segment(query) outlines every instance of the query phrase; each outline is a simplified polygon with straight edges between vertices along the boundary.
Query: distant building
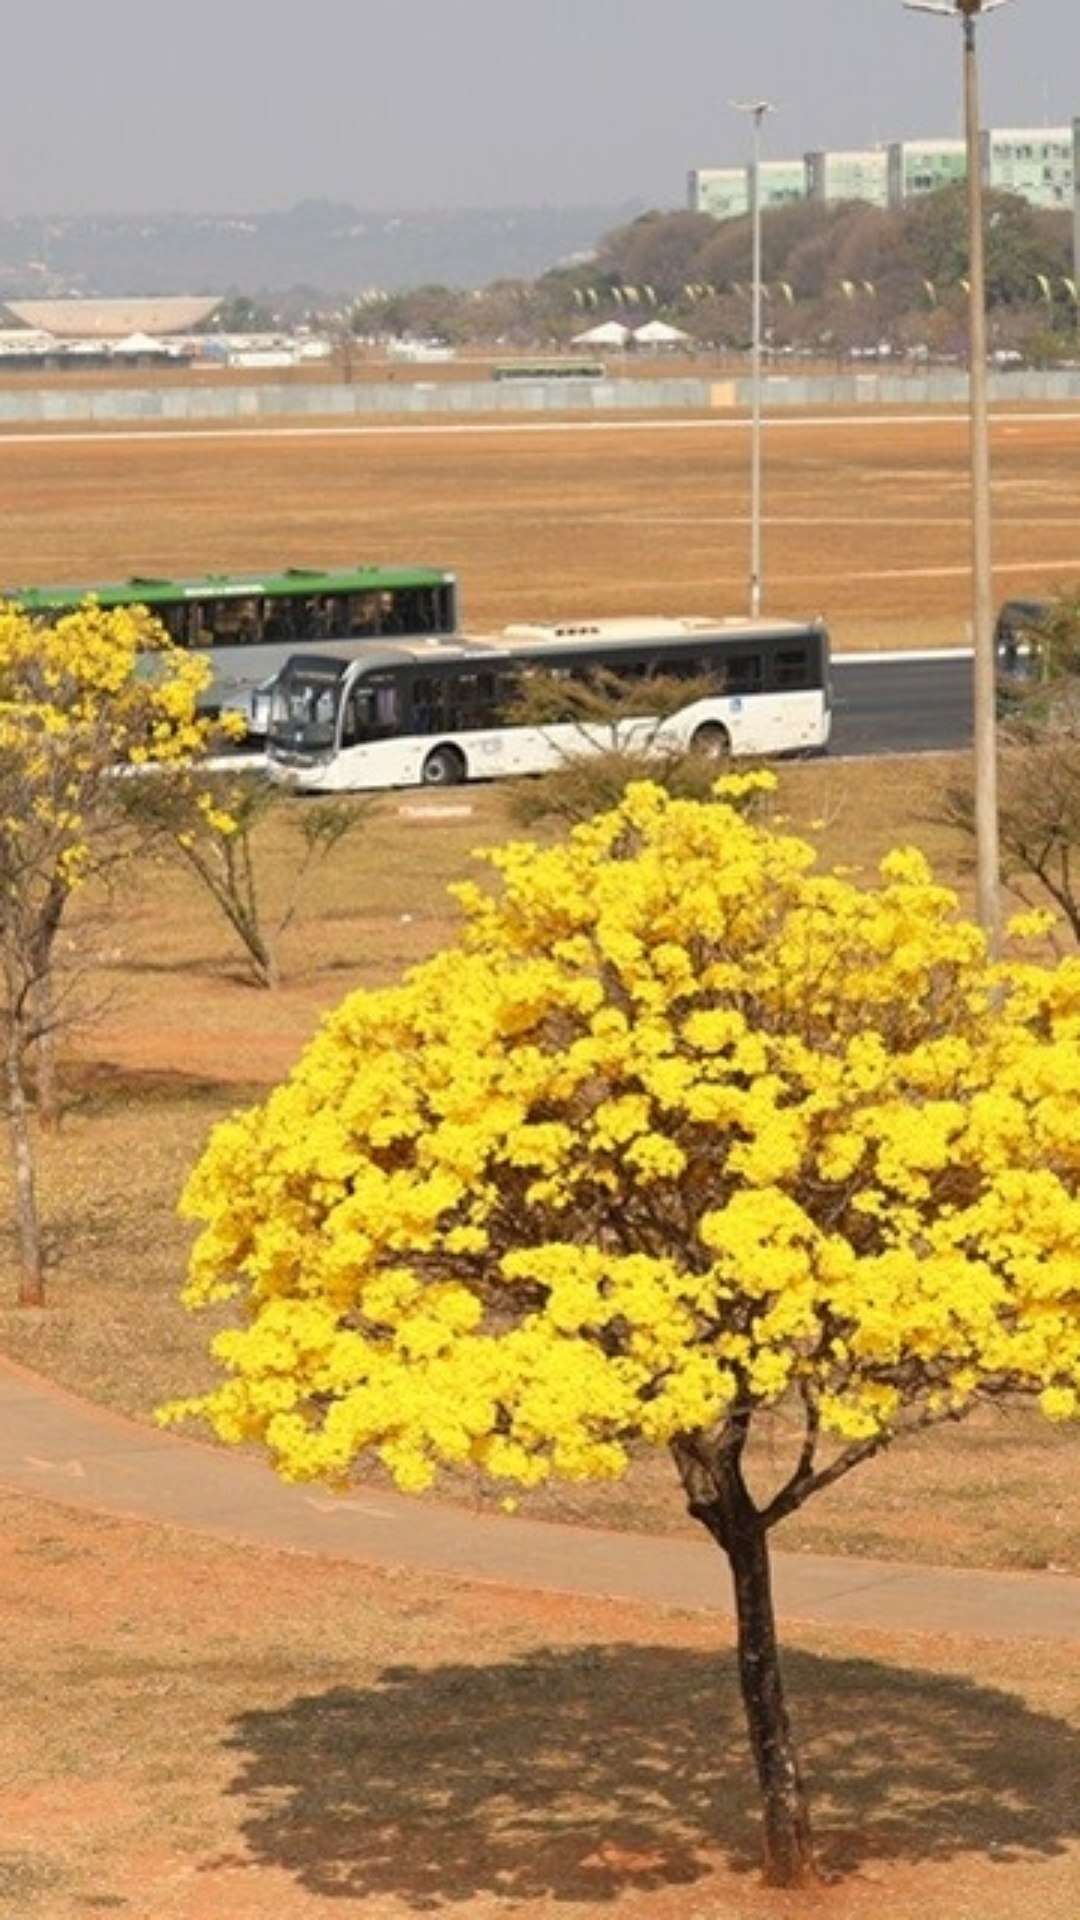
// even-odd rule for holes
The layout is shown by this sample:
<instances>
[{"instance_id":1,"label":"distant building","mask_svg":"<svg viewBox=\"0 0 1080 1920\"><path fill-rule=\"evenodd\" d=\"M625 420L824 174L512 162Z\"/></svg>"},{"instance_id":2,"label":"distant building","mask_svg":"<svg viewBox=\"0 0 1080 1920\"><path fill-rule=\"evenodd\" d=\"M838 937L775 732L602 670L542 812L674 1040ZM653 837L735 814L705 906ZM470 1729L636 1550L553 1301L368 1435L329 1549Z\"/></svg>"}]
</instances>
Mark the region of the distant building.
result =
<instances>
[{"instance_id":1,"label":"distant building","mask_svg":"<svg viewBox=\"0 0 1080 1920\"><path fill-rule=\"evenodd\" d=\"M805 160L777 160L764 160L760 167L761 208L767 209L781 205L805 200L807 196L807 169Z\"/></svg>"},{"instance_id":2,"label":"distant building","mask_svg":"<svg viewBox=\"0 0 1080 1920\"><path fill-rule=\"evenodd\" d=\"M884 146L859 150L825 150L806 154L807 191L809 199L822 204L863 202L880 207L888 205L888 155Z\"/></svg>"},{"instance_id":3,"label":"distant building","mask_svg":"<svg viewBox=\"0 0 1080 1920\"><path fill-rule=\"evenodd\" d=\"M1072 125L1055 128L1019 129L990 129L982 134L983 182L990 187L1019 195L1033 206L1049 209L1067 208L1072 204L1074 185L1074 134Z\"/></svg>"},{"instance_id":4,"label":"distant building","mask_svg":"<svg viewBox=\"0 0 1080 1920\"><path fill-rule=\"evenodd\" d=\"M767 208L804 199L830 204L852 201L893 208L966 179L966 145L961 138L926 138L900 140L884 148L810 151L802 160L763 160L761 167L762 207ZM1080 270L1080 116L1069 126L1024 129L994 128L982 133L982 172L986 186L1016 194L1038 209L1065 209L1074 204L1076 261ZM750 203L750 168L744 167L694 169L689 176L689 207L721 220L747 213Z\"/></svg>"},{"instance_id":5,"label":"distant building","mask_svg":"<svg viewBox=\"0 0 1080 1920\"><path fill-rule=\"evenodd\" d=\"M708 214L719 220L745 215L749 211L750 198L748 168L738 167L694 169L688 175L688 204L691 211Z\"/></svg>"},{"instance_id":6,"label":"distant building","mask_svg":"<svg viewBox=\"0 0 1080 1920\"><path fill-rule=\"evenodd\" d=\"M966 148L963 139L935 139L927 138L895 142L888 147L888 204L893 207L966 179Z\"/></svg>"},{"instance_id":7,"label":"distant building","mask_svg":"<svg viewBox=\"0 0 1080 1920\"><path fill-rule=\"evenodd\" d=\"M54 339L119 340L138 332L154 338L190 332L205 324L221 301L220 296L186 297L29 300L16 299L4 302L5 310L28 328L46 330Z\"/></svg>"},{"instance_id":8,"label":"distant building","mask_svg":"<svg viewBox=\"0 0 1080 1920\"><path fill-rule=\"evenodd\" d=\"M719 220L745 215L751 208L751 167L736 167L692 170L689 175L688 203L691 210L706 213ZM808 196L805 160L763 160L760 169L762 208L768 208L804 199Z\"/></svg>"}]
</instances>

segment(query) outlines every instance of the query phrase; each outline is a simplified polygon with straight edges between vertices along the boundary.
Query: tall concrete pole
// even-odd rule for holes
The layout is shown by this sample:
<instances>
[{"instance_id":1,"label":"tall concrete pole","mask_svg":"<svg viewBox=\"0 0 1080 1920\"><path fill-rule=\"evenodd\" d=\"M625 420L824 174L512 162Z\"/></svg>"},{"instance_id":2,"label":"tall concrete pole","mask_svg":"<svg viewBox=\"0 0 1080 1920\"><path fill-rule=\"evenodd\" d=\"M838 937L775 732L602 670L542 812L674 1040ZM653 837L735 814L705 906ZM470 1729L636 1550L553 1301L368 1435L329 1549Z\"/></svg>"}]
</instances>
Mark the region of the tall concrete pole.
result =
<instances>
[{"instance_id":1,"label":"tall concrete pole","mask_svg":"<svg viewBox=\"0 0 1080 1920\"><path fill-rule=\"evenodd\" d=\"M970 428L972 537L972 641L974 653L974 752L977 912L993 955L999 952L1001 935L1000 866L997 781L996 684L992 556L984 229L976 22L979 6L963 5L963 53L970 251L969 286Z\"/></svg>"},{"instance_id":2,"label":"tall concrete pole","mask_svg":"<svg viewBox=\"0 0 1080 1920\"><path fill-rule=\"evenodd\" d=\"M970 264L969 276L970 438L972 548L972 619L974 722L974 764L977 910L990 952L996 957L1001 943L1000 868L997 780L996 708L987 363L985 261L977 40L978 17L1004 4L1006 0L903 0L906 7L960 18L963 32L963 60Z\"/></svg>"},{"instance_id":3,"label":"tall concrete pole","mask_svg":"<svg viewBox=\"0 0 1080 1920\"><path fill-rule=\"evenodd\" d=\"M1074 176L1073 199L1073 278L1080 288L1080 117L1076 117L1073 122L1073 168ZM1078 307L1077 323L1080 328L1080 307Z\"/></svg>"},{"instance_id":4,"label":"tall concrete pole","mask_svg":"<svg viewBox=\"0 0 1080 1920\"><path fill-rule=\"evenodd\" d=\"M757 619L761 613L762 573L762 301L761 273L762 269L761 198L761 126L765 109L758 105L753 116L752 215L752 365L751 542L749 589L749 609L751 618Z\"/></svg>"},{"instance_id":5,"label":"tall concrete pole","mask_svg":"<svg viewBox=\"0 0 1080 1920\"><path fill-rule=\"evenodd\" d=\"M736 109L750 114L753 131L752 163L750 176L752 243L752 358L751 467L749 609L751 618L759 618L762 601L762 324L761 133L764 118L773 108L769 101L732 102Z\"/></svg>"}]
</instances>

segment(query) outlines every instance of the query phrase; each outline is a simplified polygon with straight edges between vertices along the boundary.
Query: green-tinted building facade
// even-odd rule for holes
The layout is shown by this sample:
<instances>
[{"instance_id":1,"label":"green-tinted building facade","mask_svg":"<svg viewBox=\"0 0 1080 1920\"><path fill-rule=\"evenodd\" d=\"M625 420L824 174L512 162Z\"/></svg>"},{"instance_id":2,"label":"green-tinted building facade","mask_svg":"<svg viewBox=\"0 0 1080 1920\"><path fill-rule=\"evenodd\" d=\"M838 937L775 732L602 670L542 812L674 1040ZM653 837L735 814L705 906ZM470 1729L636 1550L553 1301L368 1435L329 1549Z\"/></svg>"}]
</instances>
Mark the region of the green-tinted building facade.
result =
<instances>
[{"instance_id":1,"label":"green-tinted building facade","mask_svg":"<svg viewBox=\"0 0 1080 1920\"><path fill-rule=\"evenodd\" d=\"M749 173L746 166L738 167L693 169L688 176L688 204L691 211L705 213L719 220L742 216L748 212L750 202Z\"/></svg>"},{"instance_id":2,"label":"green-tinted building facade","mask_svg":"<svg viewBox=\"0 0 1080 1920\"><path fill-rule=\"evenodd\" d=\"M888 155L884 147L856 150L826 150L807 153L806 158L808 198L822 204L860 202L881 207L888 205Z\"/></svg>"},{"instance_id":3,"label":"green-tinted building facade","mask_svg":"<svg viewBox=\"0 0 1080 1920\"><path fill-rule=\"evenodd\" d=\"M963 139L927 139L896 141L888 147L888 201L891 206L898 206L909 200L966 180L966 149Z\"/></svg>"},{"instance_id":4,"label":"green-tinted building facade","mask_svg":"<svg viewBox=\"0 0 1080 1920\"><path fill-rule=\"evenodd\" d=\"M1044 209L1065 209L1072 205L1074 186L1074 138L1072 125L1054 128L1016 129L991 129L982 134L983 179L989 187L1019 195L1030 204Z\"/></svg>"}]
</instances>

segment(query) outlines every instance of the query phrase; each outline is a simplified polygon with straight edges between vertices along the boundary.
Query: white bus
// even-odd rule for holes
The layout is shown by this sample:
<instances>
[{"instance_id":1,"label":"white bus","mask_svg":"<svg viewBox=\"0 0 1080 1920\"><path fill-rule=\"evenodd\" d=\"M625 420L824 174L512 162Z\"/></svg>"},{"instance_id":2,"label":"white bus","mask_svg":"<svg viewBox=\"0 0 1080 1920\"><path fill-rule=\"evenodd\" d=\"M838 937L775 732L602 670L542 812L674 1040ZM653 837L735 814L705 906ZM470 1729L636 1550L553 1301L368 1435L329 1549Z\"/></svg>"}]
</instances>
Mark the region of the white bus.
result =
<instances>
[{"instance_id":1,"label":"white bus","mask_svg":"<svg viewBox=\"0 0 1080 1920\"><path fill-rule=\"evenodd\" d=\"M506 718L529 671L587 681L599 671L637 682L658 676L710 681L717 690L660 721L645 714L618 722L618 743L665 749L697 748L726 757L823 752L830 733L829 642L822 624L667 617L654 620L625 619L511 627L493 638L424 638L387 645L368 644L361 658L330 643L289 658L273 688L266 749L272 776L306 791L329 792L456 784L469 779L543 773L580 752L612 745L611 727L584 727L580 720L525 727Z\"/></svg>"}]
</instances>

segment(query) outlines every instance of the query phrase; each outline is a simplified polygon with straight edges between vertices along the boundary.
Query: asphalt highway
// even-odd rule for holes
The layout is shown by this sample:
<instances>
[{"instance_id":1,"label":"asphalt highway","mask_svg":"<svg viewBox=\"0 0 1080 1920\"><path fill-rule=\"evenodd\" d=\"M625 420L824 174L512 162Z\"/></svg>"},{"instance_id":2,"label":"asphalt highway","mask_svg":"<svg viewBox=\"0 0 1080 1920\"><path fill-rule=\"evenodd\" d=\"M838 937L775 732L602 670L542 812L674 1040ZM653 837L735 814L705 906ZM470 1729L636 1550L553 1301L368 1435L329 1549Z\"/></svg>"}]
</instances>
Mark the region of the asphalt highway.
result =
<instances>
[{"instance_id":1,"label":"asphalt highway","mask_svg":"<svg viewBox=\"0 0 1080 1920\"><path fill-rule=\"evenodd\" d=\"M830 755L862 756L964 748L972 736L971 655L965 650L935 656L902 654L833 656L834 705Z\"/></svg>"}]
</instances>

